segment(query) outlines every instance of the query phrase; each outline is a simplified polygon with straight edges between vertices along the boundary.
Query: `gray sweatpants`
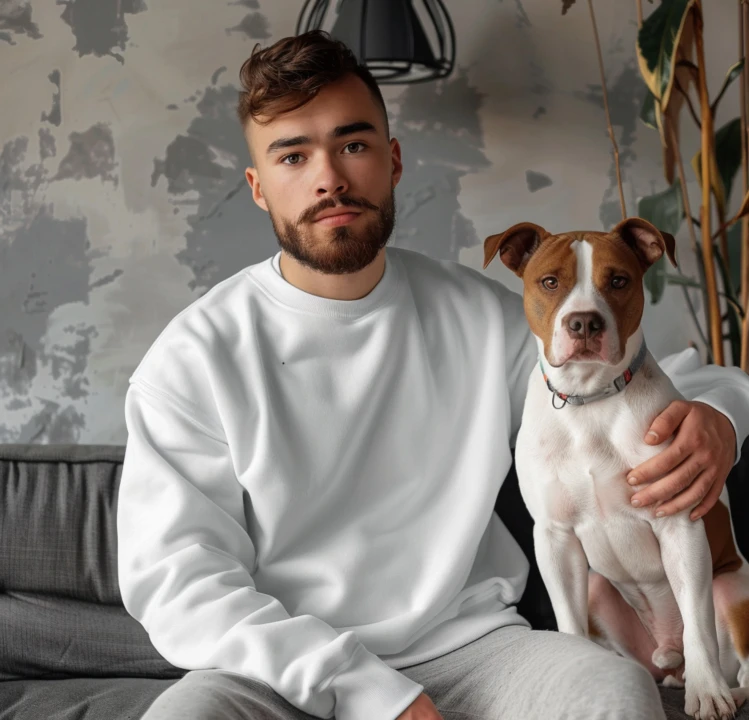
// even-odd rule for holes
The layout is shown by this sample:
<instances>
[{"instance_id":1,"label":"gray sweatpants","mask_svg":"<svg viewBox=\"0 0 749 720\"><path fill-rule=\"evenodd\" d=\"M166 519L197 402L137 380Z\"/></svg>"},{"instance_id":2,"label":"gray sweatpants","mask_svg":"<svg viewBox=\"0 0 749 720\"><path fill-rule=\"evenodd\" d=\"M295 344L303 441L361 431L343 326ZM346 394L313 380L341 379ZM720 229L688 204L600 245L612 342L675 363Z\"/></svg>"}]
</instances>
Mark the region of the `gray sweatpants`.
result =
<instances>
[{"instance_id":1,"label":"gray sweatpants","mask_svg":"<svg viewBox=\"0 0 749 720\"><path fill-rule=\"evenodd\" d=\"M647 670L632 660L623 658L585 639L552 631L532 630L524 626L506 626L495 630L461 648L440 657L400 670L403 674L421 684L445 720L622 720L666 720L657 685ZM291 705L268 686L237 674L212 669L190 671L156 698L141 720L308 720L313 717Z\"/></svg>"}]
</instances>

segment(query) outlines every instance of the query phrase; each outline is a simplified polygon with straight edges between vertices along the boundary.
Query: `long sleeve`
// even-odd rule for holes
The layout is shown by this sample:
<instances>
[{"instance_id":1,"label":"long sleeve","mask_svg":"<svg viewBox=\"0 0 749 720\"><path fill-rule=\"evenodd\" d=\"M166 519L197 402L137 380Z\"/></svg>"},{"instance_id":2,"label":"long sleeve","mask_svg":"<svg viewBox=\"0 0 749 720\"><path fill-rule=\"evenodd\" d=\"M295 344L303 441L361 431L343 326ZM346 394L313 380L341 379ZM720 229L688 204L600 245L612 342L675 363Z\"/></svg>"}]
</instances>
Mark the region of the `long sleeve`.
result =
<instances>
[{"instance_id":1,"label":"long sleeve","mask_svg":"<svg viewBox=\"0 0 749 720\"><path fill-rule=\"evenodd\" d=\"M252 501L234 473L229 448L221 430L180 400L136 380L131 382L124 404L128 436L119 492L117 516L119 580L123 602L128 612L144 626L155 648L173 665L191 670L217 668L239 673L265 683L296 707L314 716L342 720L395 720L424 689L365 648L353 631L340 632L311 614L292 617L277 599L256 589L252 574L256 561L256 550L246 526L244 503Z\"/></svg>"},{"instance_id":2,"label":"long sleeve","mask_svg":"<svg viewBox=\"0 0 749 720\"><path fill-rule=\"evenodd\" d=\"M669 355L658 361L662 369L671 380L678 391L688 400L702 402L709 405L722 413L732 422L736 436L736 456L734 464L738 463L741 453L741 447L749 432L749 376L738 367L725 367L712 364L702 365L697 351L692 347L680 352Z\"/></svg>"},{"instance_id":3,"label":"long sleeve","mask_svg":"<svg viewBox=\"0 0 749 720\"><path fill-rule=\"evenodd\" d=\"M528 324L524 311L522 296L499 283L493 281L501 302L505 338L507 385L510 397L510 447L514 448L521 422L530 375L538 361L538 346Z\"/></svg>"}]
</instances>

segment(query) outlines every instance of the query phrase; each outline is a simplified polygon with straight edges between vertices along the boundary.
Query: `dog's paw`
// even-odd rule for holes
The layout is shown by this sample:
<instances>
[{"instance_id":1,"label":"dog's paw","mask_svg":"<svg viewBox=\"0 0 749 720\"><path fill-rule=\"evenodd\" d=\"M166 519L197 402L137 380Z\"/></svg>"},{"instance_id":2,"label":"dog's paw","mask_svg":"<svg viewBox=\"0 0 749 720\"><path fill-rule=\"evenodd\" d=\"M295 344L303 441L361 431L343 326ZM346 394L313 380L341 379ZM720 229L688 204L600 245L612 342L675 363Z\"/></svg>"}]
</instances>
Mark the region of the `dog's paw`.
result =
<instances>
[{"instance_id":1,"label":"dog's paw","mask_svg":"<svg viewBox=\"0 0 749 720\"><path fill-rule=\"evenodd\" d=\"M694 682L687 682L684 712L692 716L697 720L721 720L725 718L734 718L736 711L736 703L727 685L721 678L718 682L705 682L696 687Z\"/></svg>"},{"instance_id":2,"label":"dog's paw","mask_svg":"<svg viewBox=\"0 0 749 720\"><path fill-rule=\"evenodd\" d=\"M670 674L665 677L661 683L663 687L682 688L685 686L684 682L679 680L675 675L670 675Z\"/></svg>"}]
</instances>

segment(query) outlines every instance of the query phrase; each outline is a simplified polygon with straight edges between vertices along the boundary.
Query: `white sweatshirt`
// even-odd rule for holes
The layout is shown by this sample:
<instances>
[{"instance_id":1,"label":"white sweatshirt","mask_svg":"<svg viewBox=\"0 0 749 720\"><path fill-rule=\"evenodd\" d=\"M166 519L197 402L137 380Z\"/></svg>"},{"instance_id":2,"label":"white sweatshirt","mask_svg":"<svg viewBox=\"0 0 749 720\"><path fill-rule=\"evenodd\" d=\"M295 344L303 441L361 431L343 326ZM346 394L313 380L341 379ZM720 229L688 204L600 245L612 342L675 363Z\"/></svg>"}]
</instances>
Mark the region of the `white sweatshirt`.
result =
<instances>
[{"instance_id":1,"label":"white sweatshirt","mask_svg":"<svg viewBox=\"0 0 749 720\"><path fill-rule=\"evenodd\" d=\"M314 296L288 283L279 272L279 253L222 281L178 314L159 335L132 375L124 406L128 435L117 508L119 585L126 610L144 626L155 648L173 665L190 670L220 668L258 680L310 715L341 720L395 720L424 689L396 670L443 655L503 625L528 623L514 609L527 581L528 561L492 508L509 467L530 371L538 371L537 346L524 317L521 296L468 266L388 245L384 275L368 296L351 302ZM702 398L730 416L742 440L749 430L749 381L743 373L709 366L695 370L694 350L670 358L691 398L712 387Z\"/></svg>"}]
</instances>

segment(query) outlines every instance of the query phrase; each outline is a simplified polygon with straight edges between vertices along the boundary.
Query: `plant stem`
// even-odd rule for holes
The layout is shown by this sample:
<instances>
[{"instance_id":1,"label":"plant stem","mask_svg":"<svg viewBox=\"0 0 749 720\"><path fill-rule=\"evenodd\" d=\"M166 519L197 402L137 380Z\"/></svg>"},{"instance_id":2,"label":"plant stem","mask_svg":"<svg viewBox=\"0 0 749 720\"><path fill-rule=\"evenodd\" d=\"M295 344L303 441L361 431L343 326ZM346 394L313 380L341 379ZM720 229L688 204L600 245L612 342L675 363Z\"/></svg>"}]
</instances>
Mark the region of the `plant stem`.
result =
<instances>
[{"instance_id":1,"label":"plant stem","mask_svg":"<svg viewBox=\"0 0 749 720\"><path fill-rule=\"evenodd\" d=\"M601 77L604 105L606 115L609 134L613 146L617 176L617 180L623 220L627 217L626 207L623 192L621 173L619 158L619 153L612 125L610 116L603 61L593 6L592 0L588 0L589 9L592 23Z\"/></svg>"},{"instance_id":2,"label":"plant stem","mask_svg":"<svg viewBox=\"0 0 749 720\"><path fill-rule=\"evenodd\" d=\"M701 113L701 158L702 200L700 211L703 256L709 305L712 347L714 362L718 365L724 366L724 353L719 299L717 293L717 284L710 228L711 218L711 172L710 161L713 156L713 124L707 86L704 45L704 25L701 0L696 0L693 12L695 12L695 35L697 62L699 73L699 90Z\"/></svg>"},{"instance_id":3,"label":"plant stem","mask_svg":"<svg viewBox=\"0 0 749 720\"><path fill-rule=\"evenodd\" d=\"M697 260L698 270L700 275L703 304L707 326L707 334L710 335L710 317L707 310L708 306L704 268L701 259L691 209L680 146L673 124L668 124L671 136L669 140L674 148L674 153L676 160L687 224L690 236L691 246ZM685 297L691 314L707 352L708 360L712 359L712 354L710 344L702 330L693 307L686 288L684 288Z\"/></svg>"},{"instance_id":4,"label":"plant stem","mask_svg":"<svg viewBox=\"0 0 749 720\"><path fill-rule=\"evenodd\" d=\"M724 293L718 293L726 298L727 303L726 313L721 318L728 321L728 330L727 334L723 336L724 340L728 340L730 346L732 362L733 365L738 365L740 354L740 343L741 325L743 314L736 298ZM715 257L724 287L729 287L729 270L723 261L720 253L716 253Z\"/></svg>"},{"instance_id":5,"label":"plant stem","mask_svg":"<svg viewBox=\"0 0 749 720\"><path fill-rule=\"evenodd\" d=\"M719 227L712 235L712 241L714 242L719 236L722 232L727 231L729 227L739 221L735 216L721 224Z\"/></svg>"},{"instance_id":6,"label":"plant stem","mask_svg":"<svg viewBox=\"0 0 749 720\"><path fill-rule=\"evenodd\" d=\"M673 144L678 166L682 193L694 253L699 258L695 230L691 215L680 149L673 125L669 123L669 127L671 131L671 140ZM681 285L685 301L695 326L706 350L707 356L711 359L710 345L703 331L689 294L688 287ZM638 16L638 27L641 28L643 23L642 0L636 0ZM701 272L702 286L704 289L704 273L698 261L698 266ZM686 97L693 115L695 114L688 97ZM683 275L681 269L677 267L678 272ZM695 116L698 126L699 122ZM703 288L703 296L705 295Z\"/></svg>"},{"instance_id":7,"label":"plant stem","mask_svg":"<svg viewBox=\"0 0 749 720\"><path fill-rule=\"evenodd\" d=\"M743 310L740 305L737 297L729 292L720 292L719 290L718 295L725 298L731 307L727 309L726 316L733 310L735 310L737 314L737 320L740 322L744 315ZM723 263L719 254L715 256L723 281L723 282L726 287L728 286L727 277L729 271L727 266Z\"/></svg>"},{"instance_id":8,"label":"plant stem","mask_svg":"<svg viewBox=\"0 0 749 720\"><path fill-rule=\"evenodd\" d=\"M666 282L671 285L678 285L682 287L695 288L700 288L700 283L692 278L685 275L677 266L677 275L670 274L666 274ZM719 296L724 297L729 304L736 310L739 317L743 319L744 313L736 298L719 291ZM723 316L724 320L728 315L728 312Z\"/></svg>"},{"instance_id":9,"label":"plant stem","mask_svg":"<svg viewBox=\"0 0 749 720\"><path fill-rule=\"evenodd\" d=\"M678 91L682 94L686 101L689 110L691 115L697 126L697 127L701 129L701 123L697 115L691 100L687 91L683 87L678 79L679 78L674 77L674 85Z\"/></svg>"},{"instance_id":10,"label":"plant stem","mask_svg":"<svg viewBox=\"0 0 749 720\"><path fill-rule=\"evenodd\" d=\"M749 143L747 121L747 104L749 92L749 70L746 66L746 35L749 31L749 6L741 0L738 4L739 16L739 35L740 59L744 59L745 63L740 80L740 109L742 184L744 197L749 190ZM749 217L743 217L741 221L741 276L740 285L742 306L745 310L741 331L741 343L740 366L745 372L749 372L749 314L746 310L749 302Z\"/></svg>"}]
</instances>

